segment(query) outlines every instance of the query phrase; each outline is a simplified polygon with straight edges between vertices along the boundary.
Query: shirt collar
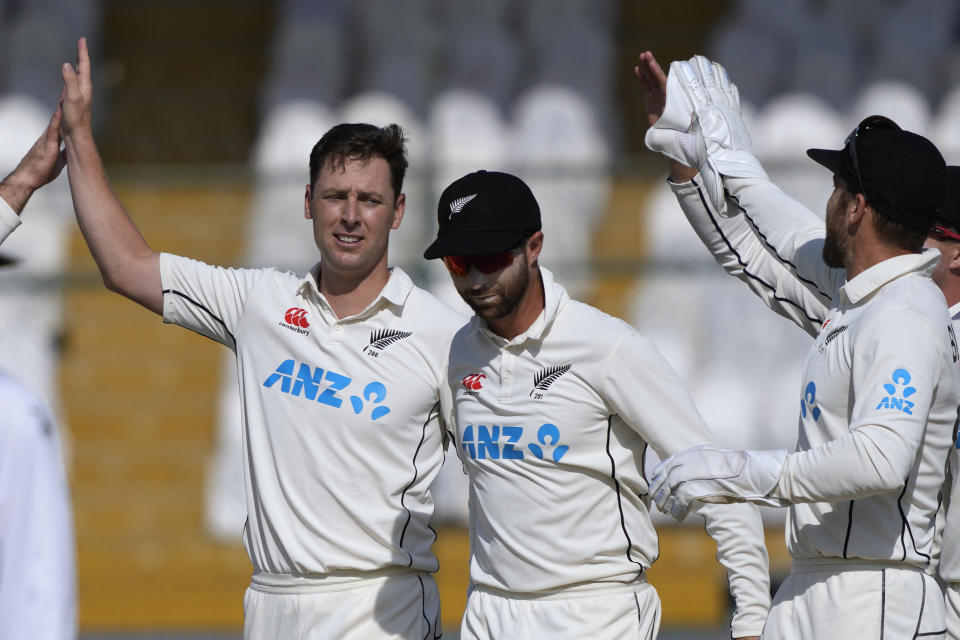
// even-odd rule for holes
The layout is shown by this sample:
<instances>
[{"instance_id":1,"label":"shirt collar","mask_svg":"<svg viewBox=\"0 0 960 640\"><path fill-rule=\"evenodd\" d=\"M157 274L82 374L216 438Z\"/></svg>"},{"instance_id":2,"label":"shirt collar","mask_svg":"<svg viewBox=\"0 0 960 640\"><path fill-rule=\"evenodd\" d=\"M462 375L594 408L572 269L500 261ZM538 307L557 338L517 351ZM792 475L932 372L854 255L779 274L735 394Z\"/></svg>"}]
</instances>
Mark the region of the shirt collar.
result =
<instances>
[{"instance_id":1,"label":"shirt collar","mask_svg":"<svg viewBox=\"0 0 960 640\"><path fill-rule=\"evenodd\" d=\"M542 265L539 269L543 283L545 302L544 308L528 329L509 341L488 329L486 321L475 314L471 320L472 330L481 332L496 344L503 346L521 344L529 340L542 340L544 334L568 300L569 296L564 287L555 281L552 273Z\"/></svg>"},{"instance_id":2,"label":"shirt collar","mask_svg":"<svg viewBox=\"0 0 960 640\"><path fill-rule=\"evenodd\" d=\"M960 312L960 301L949 308L949 313L951 318L956 318Z\"/></svg>"},{"instance_id":3,"label":"shirt collar","mask_svg":"<svg viewBox=\"0 0 960 640\"><path fill-rule=\"evenodd\" d=\"M929 277L939 259L939 251L926 250L918 254L912 253L898 256L884 260L868 268L844 284L841 291L851 303L855 304L889 282L899 277L912 272L918 272Z\"/></svg>"},{"instance_id":4,"label":"shirt collar","mask_svg":"<svg viewBox=\"0 0 960 640\"><path fill-rule=\"evenodd\" d=\"M400 267L392 267L387 282L375 299L361 312L351 317L356 318L368 316L371 311L381 306L381 301L401 307L405 304L406 300L414 286L409 276ZM324 311L336 317L329 303L319 290L318 280L322 263L318 262L307 272L301 280L296 294L312 299L321 305ZM346 320L346 317L339 320Z\"/></svg>"}]
</instances>

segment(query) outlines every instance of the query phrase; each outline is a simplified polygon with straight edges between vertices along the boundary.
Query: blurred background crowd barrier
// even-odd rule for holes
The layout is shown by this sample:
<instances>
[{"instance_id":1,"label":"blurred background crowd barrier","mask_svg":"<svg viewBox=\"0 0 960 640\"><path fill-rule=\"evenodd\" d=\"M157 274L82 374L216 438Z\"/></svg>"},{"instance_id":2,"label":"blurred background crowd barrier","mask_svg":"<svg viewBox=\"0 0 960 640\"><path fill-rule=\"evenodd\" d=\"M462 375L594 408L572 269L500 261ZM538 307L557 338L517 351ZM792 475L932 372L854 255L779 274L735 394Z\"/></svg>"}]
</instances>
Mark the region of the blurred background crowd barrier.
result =
<instances>
[{"instance_id":1,"label":"blurred background crowd barrier","mask_svg":"<svg viewBox=\"0 0 960 640\"><path fill-rule=\"evenodd\" d=\"M643 94L631 71L638 53L651 48L663 64L702 52L722 62L740 87L756 153L782 188L822 215L831 179L802 153L811 146L838 148L857 121L879 112L937 142L949 162L960 162L960 9L954 0L809 0L642 3L619 0L292 0L0 0L0 170L8 172L43 128L60 93L60 63L74 58L76 36L87 35L93 52L98 140L117 191L153 247L224 265L271 266L303 272L318 259L302 210L309 151L321 134L338 121L399 122L409 135L408 212L391 242L391 262L451 304L460 305L443 268L419 257L434 232L436 196L453 179L480 167L515 172L529 182L542 207L546 239L543 262L574 295L628 321L653 340L682 377L720 441L748 449L795 445L800 372L808 338L722 274L688 228L667 186L663 161L643 149ZM20 261L0 271L0 368L39 392L55 408L66 439L77 531L81 629L85 632L237 630L250 569L239 543L244 512L236 383L232 355L188 332L164 329L156 317L104 291L77 232L65 176L30 200L22 226L0 250ZM650 576L664 597L664 627L713 628L725 620L724 584L706 535L661 519L663 557ZM445 623L455 629L466 585L466 485L455 456L450 452L437 492ZM770 545L776 571L783 570L782 512L768 511Z\"/></svg>"}]
</instances>

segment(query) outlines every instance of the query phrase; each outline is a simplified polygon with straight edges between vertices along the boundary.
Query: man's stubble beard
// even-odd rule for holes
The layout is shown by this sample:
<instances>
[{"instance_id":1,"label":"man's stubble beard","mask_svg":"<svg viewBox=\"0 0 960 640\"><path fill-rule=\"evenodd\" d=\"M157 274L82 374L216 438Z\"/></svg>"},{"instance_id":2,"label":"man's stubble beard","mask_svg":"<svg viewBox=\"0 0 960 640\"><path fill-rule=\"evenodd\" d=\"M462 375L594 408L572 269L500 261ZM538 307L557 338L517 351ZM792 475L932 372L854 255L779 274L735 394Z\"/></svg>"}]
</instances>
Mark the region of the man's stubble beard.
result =
<instances>
[{"instance_id":1,"label":"man's stubble beard","mask_svg":"<svg viewBox=\"0 0 960 640\"><path fill-rule=\"evenodd\" d=\"M478 303L474 300L469 292L461 292L461 296L465 301L478 316L486 320L499 319L507 316L514 311L524 296L530 283L529 269L524 268L518 273L517 277L494 286L489 290L477 295L487 295L492 292L498 293L498 299L491 303Z\"/></svg>"},{"instance_id":2,"label":"man's stubble beard","mask_svg":"<svg viewBox=\"0 0 960 640\"><path fill-rule=\"evenodd\" d=\"M826 232L824 242L822 249L822 259L827 266L833 268L845 268L844 260L845 244L847 240L846 235L846 230L842 227L841 220L841 214L837 214L831 215L828 213L826 221Z\"/></svg>"}]
</instances>

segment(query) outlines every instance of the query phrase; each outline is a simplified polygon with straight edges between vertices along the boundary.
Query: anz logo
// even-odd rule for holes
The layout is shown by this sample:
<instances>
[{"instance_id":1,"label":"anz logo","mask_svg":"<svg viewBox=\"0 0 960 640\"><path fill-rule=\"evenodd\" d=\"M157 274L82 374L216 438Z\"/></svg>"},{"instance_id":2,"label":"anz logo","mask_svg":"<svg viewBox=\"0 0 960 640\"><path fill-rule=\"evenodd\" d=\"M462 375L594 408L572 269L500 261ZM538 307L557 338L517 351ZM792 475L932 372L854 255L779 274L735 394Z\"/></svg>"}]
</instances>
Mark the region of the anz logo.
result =
<instances>
[{"instance_id":1,"label":"anz logo","mask_svg":"<svg viewBox=\"0 0 960 640\"><path fill-rule=\"evenodd\" d=\"M262 385L267 388L275 388L279 382L279 392L302 398L338 409L342 407L344 399L339 392L347 390L354 380L348 376L318 367L314 368L304 363L298 363L292 359L286 359L267 378ZM359 395L349 395L349 402L353 412L358 415L364 412L368 402L371 407L369 418L374 421L390 413L390 408L382 404L387 397L387 390L384 384L376 380L367 384Z\"/></svg>"},{"instance_id":2,"label":"anz logo","mask_svg":"<svg viewBox=\"0 0 960 640\"><path fill-rule=\"evenodd\" d=\"M535 440L524 445L524 435L525 431L524 427L493 425L466 425L462 436L461 449L465 456L475 460L489 459L520 460L525 459L527 452L537 459L549 459L558 464L569 450L569 446L560 444L561 435L558 426L546 422L537 429Z\"/></svg>"},{"instance_id":3,"label":"anz logo","mask_svg":"<svg viewBox=\"0 0 960 640\"><path fill-rule=\"evenodd\" d=\"M801 414L803 418L806 418L809 411L814 421L818 420L821 414L821 410L816 404L816 384L811 380L806 387L801 402Z\"/></svg>"},{"instance_id":4,"label":"anz logo","mask_svg":"<svg viewBox=\"0 0 960 640\"><path fill-rule=\"evenodd\" d=\"M915 403L907 399L917 392L917 388L908 386L911 380L911 376L907 370L901 368L894 371L891 377L891 382L884 383L883 388L888 395L881 400L876 409L884 408L897 410L912 416L912 409Z\"/></svg>"}]
</instances>

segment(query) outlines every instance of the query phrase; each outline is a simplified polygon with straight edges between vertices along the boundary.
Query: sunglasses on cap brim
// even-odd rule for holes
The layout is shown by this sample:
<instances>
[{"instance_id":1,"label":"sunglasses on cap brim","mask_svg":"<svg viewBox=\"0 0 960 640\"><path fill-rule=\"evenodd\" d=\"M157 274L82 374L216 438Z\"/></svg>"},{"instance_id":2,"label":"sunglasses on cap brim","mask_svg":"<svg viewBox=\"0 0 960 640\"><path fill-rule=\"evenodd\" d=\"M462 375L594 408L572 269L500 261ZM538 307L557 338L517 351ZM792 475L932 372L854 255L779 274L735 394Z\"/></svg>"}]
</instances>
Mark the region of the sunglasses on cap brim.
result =
<instances>
[{"instance_id":1,"label":"sunglasses on cap brim","mask_svg":"<svg viewBox=\"0 0 960 640\"><path fill-rule=\"evenodd\" d=\"M845 139L845 147L848 151L858 184L860 192L869 203L870 197L866 192L860 169L860 165L857 152L857 140L864 132L872 130L900 130L901 128L892 120L884 116L876 115L872 115L861 121Z\"/></svg>"},{"instance_id":2,"label":"sunglasses on cap brim","mask_svg":"<svg viewBox=\"0 0 960 640\"><path fill-rule=\"evenodd\" d=\"M951 240L960 242L960 235L945 228L939 225L935 225L929 229L928 235L936 237L940 239Z\"/></svg>"},{"instance_id":3,"label":"sunglasses on cap brim","mask_svg":"<svg viewBox=\"0 0 960 640\"><path fill-rule=\"evenodd\" d=\"M475 267L481 274L488 275L495 273L509 266L525 243L525 238L512 248L505 251L483 254L464 254L445 256L441 258L450 273L459 277L465 277L469 271L471 266Z\"/></svg>"}]
</instances>

